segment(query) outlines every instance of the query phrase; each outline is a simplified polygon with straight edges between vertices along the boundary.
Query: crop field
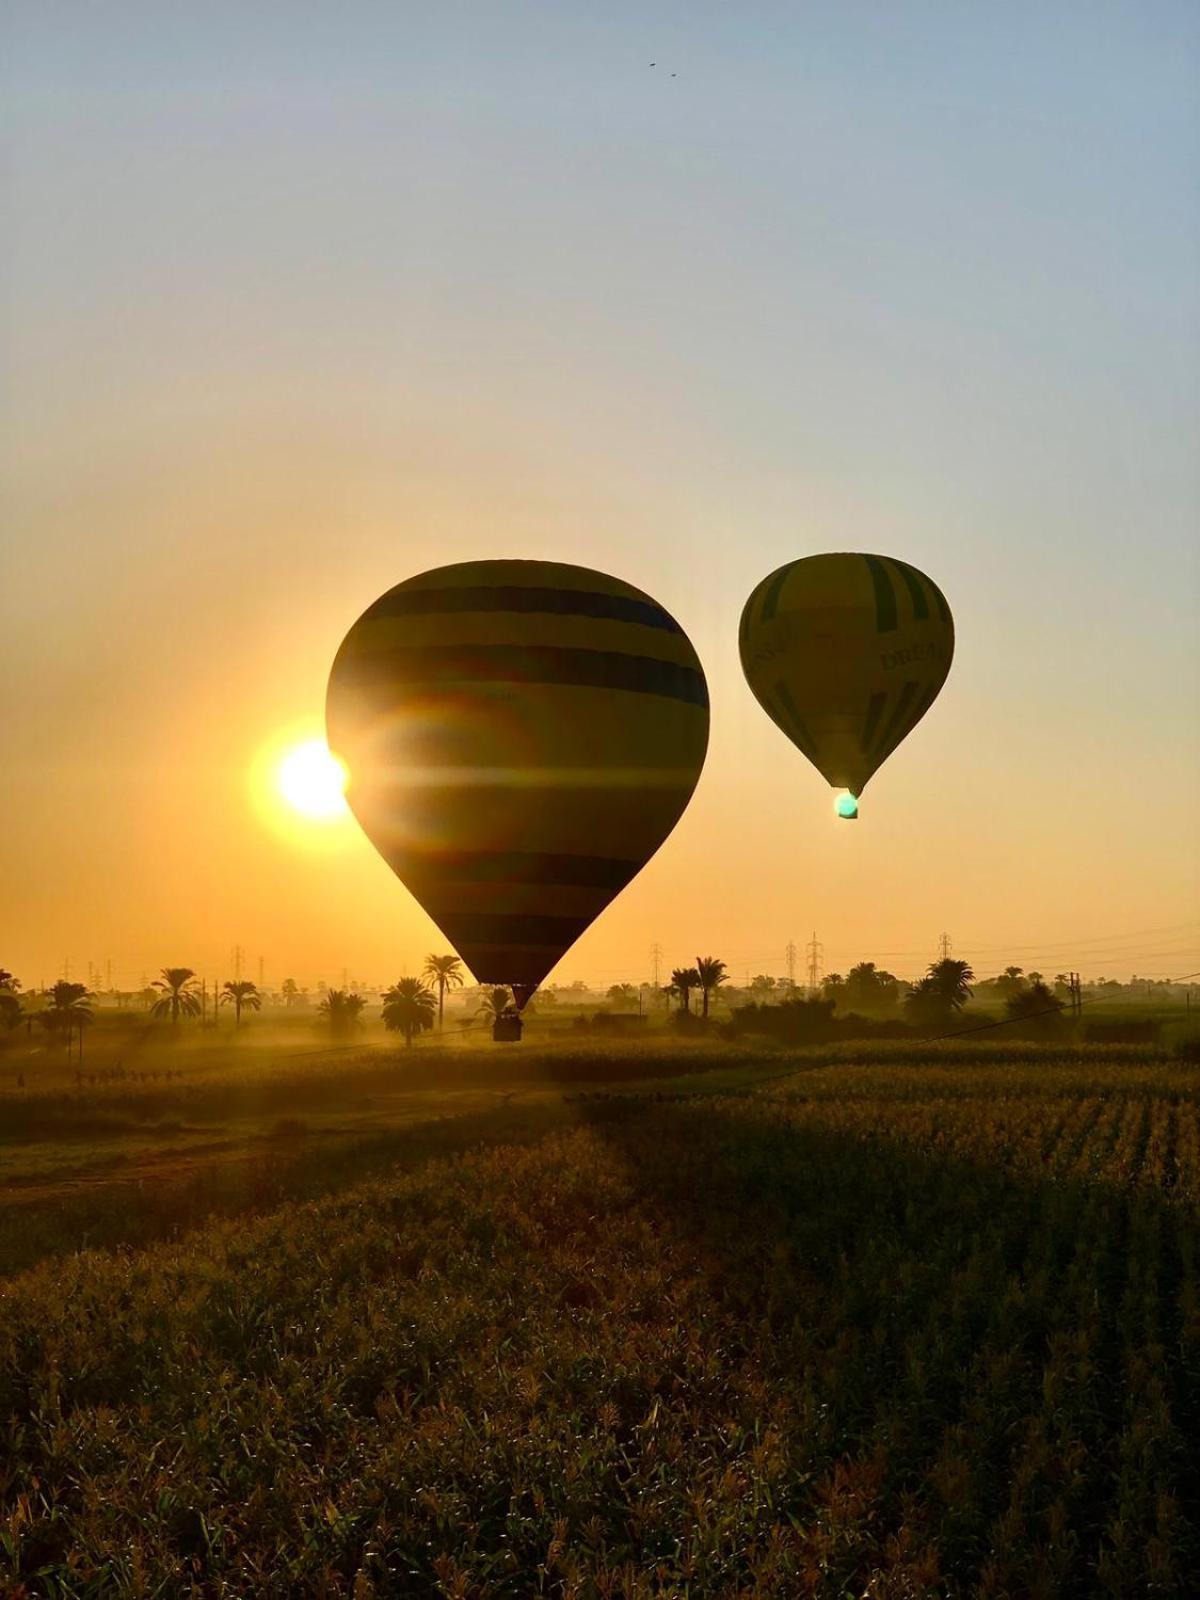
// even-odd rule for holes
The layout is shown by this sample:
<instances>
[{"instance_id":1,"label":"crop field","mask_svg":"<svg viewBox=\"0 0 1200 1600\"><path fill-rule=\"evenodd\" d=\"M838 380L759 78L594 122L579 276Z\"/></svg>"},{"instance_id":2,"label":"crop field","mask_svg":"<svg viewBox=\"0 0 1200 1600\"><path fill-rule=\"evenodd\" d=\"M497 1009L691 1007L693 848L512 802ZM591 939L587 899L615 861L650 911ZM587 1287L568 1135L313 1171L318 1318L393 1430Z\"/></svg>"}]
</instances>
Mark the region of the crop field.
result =
<instances>
[{"instance_id":1,"label":"crop field","mask_svg":"<svg viewBox=\"0 0 1200 1600\"><path fill-rule=\"evenodd\" d=\"M600 1051L367 1053L121 1089L108 1097L49 1092L12 1107L25 1139L3 1150L31 1163L0 1193L9 1276L0 1281L0 1592L14 1596L1183 1596L1200 1568L1200 1069L1144 1050L873 1048L871 1055L630 1044ZM112 1139L137 1139L140 1160L189 1134L158 1129L235 1129L255 1182L128 1186L56 1196L40 1233L36 1201L13 1198L67 1158L21 1155L38 1142L103 1160ZM93 1209L105 1249L77 1249L80 1227Z\"/></svg>"}]
</instances>

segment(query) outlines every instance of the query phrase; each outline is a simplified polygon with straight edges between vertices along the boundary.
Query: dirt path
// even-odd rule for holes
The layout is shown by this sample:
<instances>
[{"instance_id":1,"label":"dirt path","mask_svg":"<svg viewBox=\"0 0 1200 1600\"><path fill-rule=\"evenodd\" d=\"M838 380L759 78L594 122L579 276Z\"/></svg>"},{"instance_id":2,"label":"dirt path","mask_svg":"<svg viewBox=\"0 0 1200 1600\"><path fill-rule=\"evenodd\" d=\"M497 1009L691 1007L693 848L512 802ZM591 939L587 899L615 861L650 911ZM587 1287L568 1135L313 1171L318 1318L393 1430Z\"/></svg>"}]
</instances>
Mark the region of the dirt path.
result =
<instances>
[{"instance_id":1,"label":"dirt path","mask_svg":"<svg viewBox=\"0 0 1200 1600\"><path fill-rule=\"evenodd\" d=\"M166 1151L115 1161L98 1171L95 1167L70 1169L51 1180L18 1177L0 1184L0 1206L41 1202L131 1185L141 1186L150 1183L184 1182L206 1168L249 1162L275 1146L275 1141L260 1139L250 1146L238 1141L221 1141L181 1153Z\"/></svg>"},{"instance_id":2,"label":"dirt path","mask_svg":"<svg viewBox=\"0 0 1200 1600\"><path fill-rule=\"evenodd\" d=\"M273 1161L324 1146L330 1149L394 1132L398 1134L424 1123L452 1121L506 1108L516 1096L489 1092L460 1094L453 1097L405 1096L409 1106L379 1116L354 1118L326 1128L299 1126L294 1133L257 1130L233 1137L217 1138L182 1148L170 1145L129 1154L97 1155L89 1162L61 1167L51 1177L33 1173L0 1180L0 1207L60 1200L132 1187L185 1184L207 1170ZM178 1136L203 1130L182 1128ZM548 1098L543 1094L528 1099Z\"/></svg>"}]
</instances>

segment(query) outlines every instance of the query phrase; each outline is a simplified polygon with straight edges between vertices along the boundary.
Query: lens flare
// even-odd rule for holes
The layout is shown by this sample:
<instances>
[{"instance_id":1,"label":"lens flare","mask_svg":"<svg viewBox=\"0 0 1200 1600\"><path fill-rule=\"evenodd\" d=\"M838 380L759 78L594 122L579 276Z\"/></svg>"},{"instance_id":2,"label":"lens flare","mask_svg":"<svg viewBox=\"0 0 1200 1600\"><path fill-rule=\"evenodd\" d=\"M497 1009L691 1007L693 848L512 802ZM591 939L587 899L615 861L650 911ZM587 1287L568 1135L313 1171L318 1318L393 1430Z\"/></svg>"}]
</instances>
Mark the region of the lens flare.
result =
<instances>
[{"instance_id":1,"label":"lens flare","mask_svg":"<svg viewBox=\"0 0 1200 1600\"><path fill-rule=\"evenodd\" d=\"M344 795L348 776L345 766L329 751L324 740L316 737L289 750L279 762L276 777L278 792L287 805L310 821L327 821L346 816L348 809Z\"/></svg>"}]
</instances>

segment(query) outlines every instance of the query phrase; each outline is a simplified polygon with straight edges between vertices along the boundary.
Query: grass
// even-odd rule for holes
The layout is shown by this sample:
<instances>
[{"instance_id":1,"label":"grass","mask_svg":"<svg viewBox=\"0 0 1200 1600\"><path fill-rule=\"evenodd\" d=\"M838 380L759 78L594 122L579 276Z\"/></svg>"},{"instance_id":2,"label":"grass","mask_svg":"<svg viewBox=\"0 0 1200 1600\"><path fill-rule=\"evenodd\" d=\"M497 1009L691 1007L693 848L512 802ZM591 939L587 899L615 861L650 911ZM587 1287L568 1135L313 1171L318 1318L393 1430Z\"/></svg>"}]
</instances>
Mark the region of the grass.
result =
<instances>
[{"instance_id":1,"label":"grass","mask_svg":"<svg viewBox=\"0 0 1200 1600\"><path fill-rule=\"evenodd\" d=\"M260 1210L291 1196L310 1196L343 1186L355 1174L460 1145L471 1138L504 1139L515 1126L514 1108L541 1130L562 1121L561 1108L579 1093L732 1093L803 1071L811 1093L847 1094L845 1067L869 1062L895 1094L907 1067L922 1065L921 1094L939 1080L953 1094L970 1081L963 1068L988 1067L998 1092L1036 1093L1053 1065L1055 1091L1102 1082L1170 1082L1174 1066L1158 1052L1139 1047L1032 1046L973 1040L836 1045L786 1053L767 1044L674 1039L664 1034L633 1042L544 1041L513 1051L455 1045L409 1051L402 1047L280 1048L279 1039L248 1032L241 1040L203 1038L196 1044L173 1045L169 1035L141 1056L150 1081L115 1081L80 1089L49 1071L35 1090L0 1095L0 1275L87 1245L137 1245L175 1236L212 1214Z\"/></svg>"},{"instance_id":2,"label":"grass","mask_svg":"<svg viewBox=\"0 0 1200 1600\"><path fill-rule=\"evenodd\" d=\"M0 1592L31 1596L237 1595L652 1596L1182 1595L1200 1559L1200 1277L1196 1229L1200 1192L1200 1070L1139 1052L877 1051L873 1061L723 1051L648 1058L642 1047L491 1057L528 1088L492 1112L376 1130L355 1142L313 1135L305 1111L270 1109L279 1171L257 1194L235 1188L179 1212L167 1238L135 1233L119 1248L62 1254L0 1284ZM445 1060L465 1080L484 1064Z\"/></svg>"},{"instance_id":3,"label":"grass","mask_svg":"<svg viewBox=\"0 0 1200 1600\"><path fill-rule=\"evenodd\" d=\"M554 1050L347 1048L280 1055L271 1047L163 1049L156 1062L175 1062L172 1079L147 1084L118 1081L83 1091L58 1086L0 1097L0 1275L88 1245L135 1245L177 1236L210 1215L262 1210L290 1196L309 1196L343 1186L357 1175L482 1139L522 1137L525 1124L544 1132L581 1088L669 1085L703 1080L710 1089L753 1082L780 1069L775 1053L665 1040L650 1049L570 1043Z\"/></svg>"}]
</instances>

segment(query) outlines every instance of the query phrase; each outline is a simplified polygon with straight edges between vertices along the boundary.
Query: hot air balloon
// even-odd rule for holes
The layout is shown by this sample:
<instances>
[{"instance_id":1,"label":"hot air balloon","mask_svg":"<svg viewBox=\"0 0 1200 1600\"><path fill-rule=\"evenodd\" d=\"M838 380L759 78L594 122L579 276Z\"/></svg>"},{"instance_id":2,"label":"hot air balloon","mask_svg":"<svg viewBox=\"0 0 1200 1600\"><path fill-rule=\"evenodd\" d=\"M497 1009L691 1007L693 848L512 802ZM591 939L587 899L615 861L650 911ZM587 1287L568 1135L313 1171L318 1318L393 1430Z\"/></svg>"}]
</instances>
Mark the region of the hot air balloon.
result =
<instances>
[{"instance_id":1,"label":"hot air balloon","mask_svg":"<svg viewBox=\"0 0 1200 1600\"><path fill-rule=\"evenodd\" d=\"M329 746L348 769L347 800L369 838L482 983L510 987L519 1010L562 956L651 857L683 813L703 767L709 726L708 692L700 662L684 631L654 599L618 579L577 566L539 561L485 560L447 566L407 579L377 599L355 622L336 653L327 692Z\"/></svg>"},{"instance_id":2,"label":"hot air balloon","mask_svg":"<svg viewBox=\"0 0 1200 1600\"><path fill-rule=\"evenodd\" d=\"M778 568L755 588L742 611L739 638L742 667L751 689L766 712L831 785L846 791L836 802L839 816L854 819L866 782L928 711L949 673L954 647L953 619L943 594L930 578L897 558L855 553L828 553L800 559Z\"/></svg>"}]
</instances>

